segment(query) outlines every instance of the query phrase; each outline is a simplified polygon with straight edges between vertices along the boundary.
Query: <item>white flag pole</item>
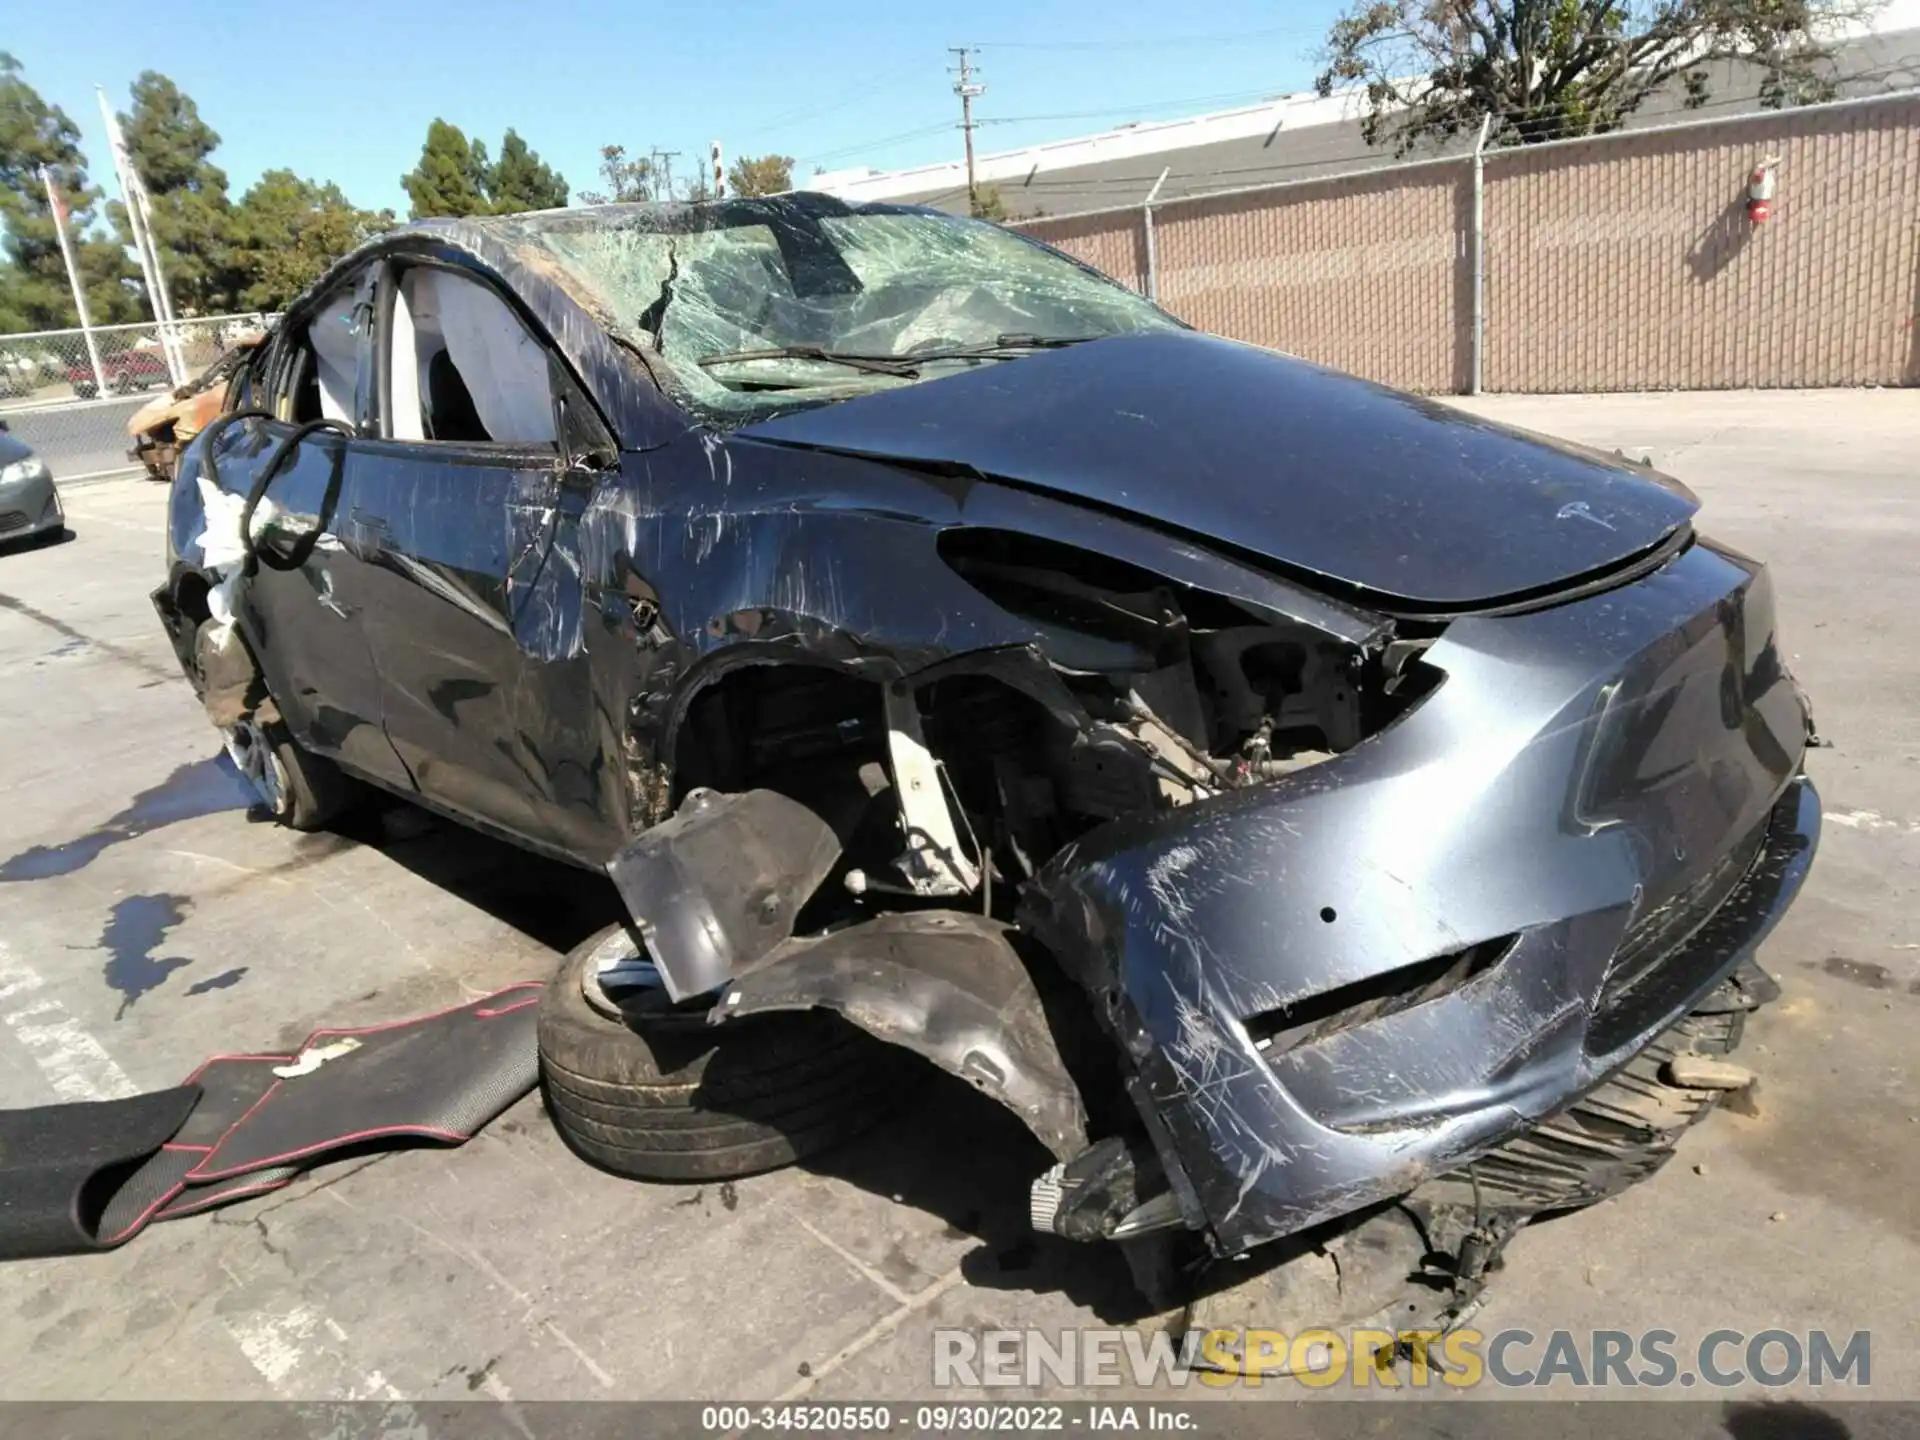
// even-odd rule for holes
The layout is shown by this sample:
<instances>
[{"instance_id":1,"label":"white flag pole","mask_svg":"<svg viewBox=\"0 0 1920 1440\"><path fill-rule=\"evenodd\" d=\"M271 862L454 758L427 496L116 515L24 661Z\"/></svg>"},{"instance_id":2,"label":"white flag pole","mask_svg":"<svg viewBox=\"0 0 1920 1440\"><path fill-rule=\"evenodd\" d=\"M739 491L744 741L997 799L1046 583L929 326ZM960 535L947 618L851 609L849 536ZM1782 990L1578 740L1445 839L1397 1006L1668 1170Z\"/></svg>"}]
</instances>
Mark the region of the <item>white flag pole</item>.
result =
<instances>
[{"instance_id":1,"label":"white flag pole","mask_svg":"<svg viewBox=\"0 0 1920 1440\"><path fill-rule=\"evenodd\" d=\"M169 297L151 229L151 213L144 186L133 163L122 132L102 87L96 87L100 111L136 252L168 371L176 387L188 379Z\"/></svg>"},{"instance_id":2,"label":"white flag pole","mask_svg":"<svg viewBox=\"0 0 1920 1440\"><path fill-rule=\"evenodd\" d=\"M107 393L104 375L87 308L85 296L67 226L67 214L57 187L47 168L43 164L38 171L46 191L87 352L95 380L97 397Z\"/></svg>"}]
</instances>

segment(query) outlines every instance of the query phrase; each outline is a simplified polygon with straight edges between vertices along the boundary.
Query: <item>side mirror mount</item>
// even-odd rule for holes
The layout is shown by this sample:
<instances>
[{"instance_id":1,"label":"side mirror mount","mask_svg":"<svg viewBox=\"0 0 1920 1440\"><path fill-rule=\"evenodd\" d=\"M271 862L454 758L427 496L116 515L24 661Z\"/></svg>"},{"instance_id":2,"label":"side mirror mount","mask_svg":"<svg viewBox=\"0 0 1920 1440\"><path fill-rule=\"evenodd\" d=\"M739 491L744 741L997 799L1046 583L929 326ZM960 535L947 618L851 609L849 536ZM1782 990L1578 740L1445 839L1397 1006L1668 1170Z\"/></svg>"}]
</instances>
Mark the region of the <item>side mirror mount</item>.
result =
<instances>
[{"instance_id":1,"label":"side mirror mount","mask_svg":"<svg viewBox=\"0 0 1920 1440\"><path fill-rule=\"evenodd\" d=\"M598 472L618 468L619 448L594 409L558 361L550 358L549 369L554 401L556 434L564 467L569 472L579 471Z\"/></svg>"}]
</instances>

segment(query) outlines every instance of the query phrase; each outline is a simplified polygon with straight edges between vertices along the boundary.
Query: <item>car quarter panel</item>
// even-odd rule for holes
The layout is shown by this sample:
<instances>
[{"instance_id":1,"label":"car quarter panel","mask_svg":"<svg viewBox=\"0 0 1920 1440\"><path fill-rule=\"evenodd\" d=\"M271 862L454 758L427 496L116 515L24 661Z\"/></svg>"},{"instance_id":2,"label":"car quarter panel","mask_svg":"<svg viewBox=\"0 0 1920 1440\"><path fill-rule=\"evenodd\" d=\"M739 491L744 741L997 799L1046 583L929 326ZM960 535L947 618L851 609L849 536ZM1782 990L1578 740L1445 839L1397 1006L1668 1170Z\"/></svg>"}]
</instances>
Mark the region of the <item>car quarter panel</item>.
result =
<instances>
[{"instance_id":1,"label":"car quarter panel","mask_svg":"<svg viewBox=\"0 0 1920 1440\"><path fill-rule=\"evenodd\" d=\"M1199 546L1064 501L974 479L915 472L860 458L691 431L670 446L626 458L622 475L601 480L579 524L579 561L589 609L608 643L595 647L596 688L608 711L627 710L635 765L646 771L671 762L678 728L699 688L737 664L824 663L882 683L983 651L1008 650L1037 677L1050 676L1036 625L995 605L948 566L936 547L941 531L962 525L1015 529L1132 559L1169 576L1311 624L1360 645L1383 636L1380 619L1229 560Z\"/></svg>"}]
</instances>

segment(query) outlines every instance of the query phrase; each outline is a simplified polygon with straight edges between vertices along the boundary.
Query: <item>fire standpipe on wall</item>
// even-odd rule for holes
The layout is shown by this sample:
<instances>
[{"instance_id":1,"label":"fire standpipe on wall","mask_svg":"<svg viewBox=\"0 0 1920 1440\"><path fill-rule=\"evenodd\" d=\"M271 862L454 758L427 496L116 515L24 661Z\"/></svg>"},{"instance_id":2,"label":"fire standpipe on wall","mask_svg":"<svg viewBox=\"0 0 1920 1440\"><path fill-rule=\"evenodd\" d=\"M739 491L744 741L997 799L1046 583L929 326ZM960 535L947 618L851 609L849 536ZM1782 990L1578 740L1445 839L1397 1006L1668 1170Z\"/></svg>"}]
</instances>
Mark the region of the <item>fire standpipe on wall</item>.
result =
<instances>
[{"instance_id":1,"label":"fire standpipe on wall","mask_svg":"<svg viewBox=\"0 0 1920 1440\"><path fill-rule=\"evenodd\" d=\"M1782 159L1776 155L1763 159L1756 164L1749 177L1747 211L1750 222L1756 226L1765 222L1771 217L1773 200L1776 192L1776 170Z\"/></svg>"}]
</instances>

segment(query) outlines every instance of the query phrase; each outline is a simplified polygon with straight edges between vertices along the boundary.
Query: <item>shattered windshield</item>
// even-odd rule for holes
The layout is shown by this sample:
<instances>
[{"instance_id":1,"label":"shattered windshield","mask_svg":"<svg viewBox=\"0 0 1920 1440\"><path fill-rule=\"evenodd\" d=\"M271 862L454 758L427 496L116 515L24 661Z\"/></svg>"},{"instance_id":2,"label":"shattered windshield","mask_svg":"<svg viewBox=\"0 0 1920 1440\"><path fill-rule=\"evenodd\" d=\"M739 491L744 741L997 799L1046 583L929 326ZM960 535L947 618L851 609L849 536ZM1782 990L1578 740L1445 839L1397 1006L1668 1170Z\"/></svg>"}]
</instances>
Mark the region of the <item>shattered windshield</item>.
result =
<instances>
[{"instance_id":1,"label":"shattered windshield","mask_svg":"<svg viewBox=\"0 0 1920 1440\"><path fill-rule=\"evenodd\" d=\"M550 212L526 218L523 234L553 258L617 337L660 361L682 402L715 424L739 424L777 412L1011 360L1044 348L1129 332L1179 328L1172 320L1133 292L994 225L897 207L849 207L828 197L806 195L695 206L638 206Z\"/></svg>"}]
</instances>

